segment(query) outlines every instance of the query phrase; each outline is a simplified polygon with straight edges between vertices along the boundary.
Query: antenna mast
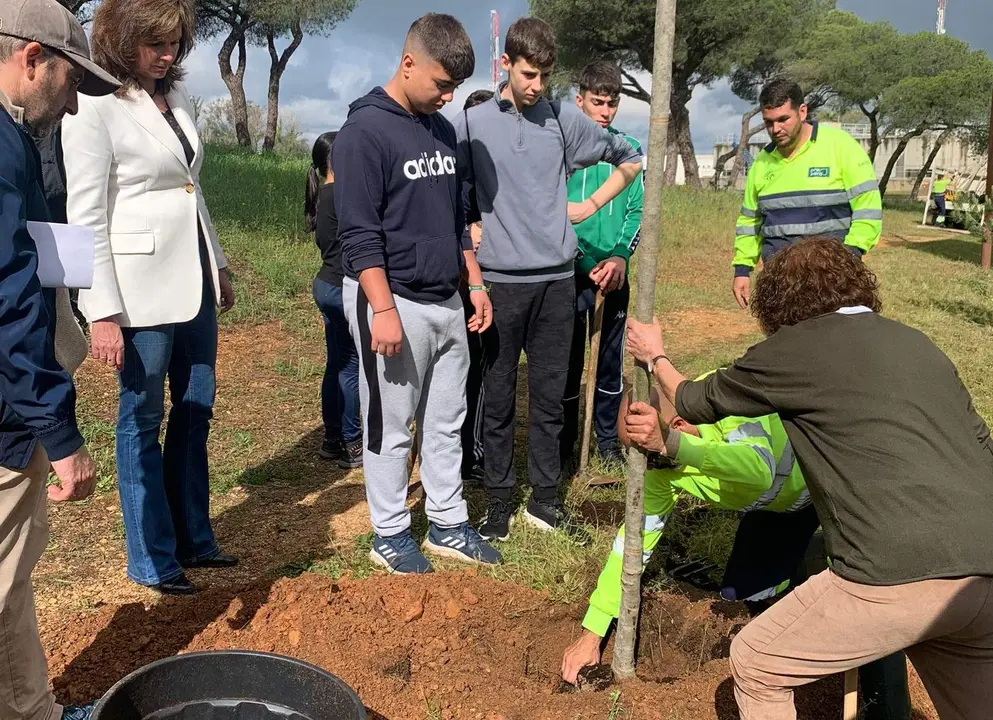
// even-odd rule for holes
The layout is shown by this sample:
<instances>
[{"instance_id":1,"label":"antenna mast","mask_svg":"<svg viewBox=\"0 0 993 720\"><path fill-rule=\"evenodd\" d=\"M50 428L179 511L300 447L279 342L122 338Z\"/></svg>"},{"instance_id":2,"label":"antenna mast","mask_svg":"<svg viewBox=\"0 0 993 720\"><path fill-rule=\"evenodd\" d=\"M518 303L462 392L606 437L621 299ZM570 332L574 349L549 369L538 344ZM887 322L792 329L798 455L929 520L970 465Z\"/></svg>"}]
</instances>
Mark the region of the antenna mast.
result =
<instances>
[{"instance_id":1,"label":"antenna mast","mask_svg":"<svg viewBox=\"0 0 993 720\"><path fill-rule=\"evenodd\" d=\"M946 33L945 25L946 5L946 0L938 0L937 14L936 31L938 35L945 35Z\"/></svg>"},{"instance_id":2,"label":"antenna mast","mask_svg":"<svg viewBox=\"0 0 993 720\"><path fill-rule=\"evenodd\" d=\"M499 16L497 10L491 10L492 34L491 56L492 66L492 90L497 93L501 79L501 74L500 61L501 57L499 37Z\"/></svg>"}]
</instances>

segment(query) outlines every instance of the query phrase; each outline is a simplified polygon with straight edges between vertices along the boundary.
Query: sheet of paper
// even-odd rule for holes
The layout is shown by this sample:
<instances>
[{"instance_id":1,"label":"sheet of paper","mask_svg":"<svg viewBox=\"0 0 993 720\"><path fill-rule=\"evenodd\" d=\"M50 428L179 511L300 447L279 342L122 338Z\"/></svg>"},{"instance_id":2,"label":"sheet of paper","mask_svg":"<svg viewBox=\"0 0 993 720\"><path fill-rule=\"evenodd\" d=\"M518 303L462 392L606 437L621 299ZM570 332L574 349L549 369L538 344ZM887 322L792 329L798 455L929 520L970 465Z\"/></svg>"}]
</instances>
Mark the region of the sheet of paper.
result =
<instances>
[{"instance_id":1,"label":"sheet of paper","mask_svg":"<svg viewBox=\"0 0 993 720\"><path fill-rule=\"evenodd\" d=\"M88 289L92 287L94 271L94 231L90 228L81 226L27 221L27 228L37 247L39 263L37 273L43 287L58 288Z\"/></svg>"}]
</instances>

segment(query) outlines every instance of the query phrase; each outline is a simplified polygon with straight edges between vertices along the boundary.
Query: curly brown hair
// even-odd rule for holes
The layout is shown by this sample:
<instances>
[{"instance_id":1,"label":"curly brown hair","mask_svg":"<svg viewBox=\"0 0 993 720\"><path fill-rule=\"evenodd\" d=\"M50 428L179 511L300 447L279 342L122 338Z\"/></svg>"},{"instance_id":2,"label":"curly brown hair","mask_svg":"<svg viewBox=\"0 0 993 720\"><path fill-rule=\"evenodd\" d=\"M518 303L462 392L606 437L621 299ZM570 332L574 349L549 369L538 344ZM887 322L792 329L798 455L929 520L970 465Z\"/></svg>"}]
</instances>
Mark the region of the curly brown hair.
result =
<instances>
[{"instance_id":1,"label":"curly brown hair","mask_svg":"<svg viewBox=\"0 0 993 720\"><path fill-rule=\"evenodd\" d=\"M123 86L115 93L121 97L140 87L136 72L139 46L162 42L179 27L181 33L180 46L174 62L162 82L162 91L167 92L185 76L181 64L194 47L195 15L193 0L103 0L94 14L92 29L91 50L94 61L121 81Z\"/></svg>"},{"instance_id":2,"label":"curly brown hair","mask_svg":"<svg viewBox=\"0 0 993 720\"><path fill-rule=\"evenodd\" d=\"M773 334L784 326L789 326L814 317L834 312L840 308L863 305L878 313L882 306L879 295L877 278L871 270L835 237L813 237L798 242L774 255L765 265L764 270L758 277L751 301L751 311L767 334Z\"/></svg>"}]
</instances>

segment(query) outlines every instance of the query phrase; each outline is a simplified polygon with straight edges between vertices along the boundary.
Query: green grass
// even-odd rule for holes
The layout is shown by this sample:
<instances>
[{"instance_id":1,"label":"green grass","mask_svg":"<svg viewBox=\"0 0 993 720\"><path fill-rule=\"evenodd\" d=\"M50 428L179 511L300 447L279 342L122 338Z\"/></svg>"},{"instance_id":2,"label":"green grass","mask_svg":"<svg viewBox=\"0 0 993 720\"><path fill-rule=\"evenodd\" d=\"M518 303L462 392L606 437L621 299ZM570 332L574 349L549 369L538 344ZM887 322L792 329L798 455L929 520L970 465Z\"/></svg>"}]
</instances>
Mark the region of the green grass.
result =
<instances>
[{"instance_id":1,"label":"green grass","mask_svg":"<svg viewBox=\"0 0 993 720\"><path fill-rule=\"evenodd\" d=\"M305 301L321 258L311 236L305 233L303 213L304 190L308 164L302 159L248 154L236 151L212 148L206 155L201 177L211 214L221 242L235 270L240 300L235 309L223 317L226 323L259 323L278 318L287 321L299 320L310 324L311 317L301 318L300 307Z\"/></svg>"},{"instance_id":2,"label":"green grass","mask_svg":"<svg viewBox=\"0 0 993 720\"><path fill-rule=\"evenodd\" d=\"M207 201L223 245L237 273L239 305L223 322L244 327L278 319L296 337L318 343L321 331L309 296L311 280L321 261L310 236L304 233L302 208L306 161L256 156L210 148L202 174ZM993 335L993 280L979 268L979 245L975 238L920 228L920 206L888 200L883 229L887 237L915 239L919 242L875 249L867 259L882 284L885 314L925 331L954 360L982 415L993 418ZM664 191L663 224L655 307L658 313L706 311L733 319L739 311L730 294L733 229L741 195L675 188ZM582 602L591 590L617 528L603 520L593 529L593 543L579 549L560 536L535 533L519 522L503 548L506 564L485 571L500 579L548 592L556 600ZM721 565L729 554L736 522L734 514L715 512L698 504L682 500L645 577L649 588L667 584L658 568L676 551ZM245 459L257 442L251 433L217 426L225 451L212 457L213 490L222 492L237 484L294 483L302 470L290 457L245 472ZM732 361L760 336L732 333L724 337L713 330L691 348L669 347L672 357L686 374L695 375ZM282 569L284 575L314 570L337 578L346 572L362 578L377 570L367 559L371 538L363 534L351 546L324 560L306 556ZM317 394L322 369L306 358L288 355L273 368L280 377L310 383ZM572 505L624 506L624 487L587 490L575 483L567 501ZM112 464L113 428L108 423L86 422L85 397L80 400L84 431L99 455ZM467 492L474 521L483 513L484 499L479 488ZM422 509L415 510L415 533L426 531ZM518 447L518 476L526 478L524 448ZM438 561L440 570L462 567ZM593 459L592 471L606 472ZM315 423L320 422L315 402Z\"/></svg>"}]
</instances>

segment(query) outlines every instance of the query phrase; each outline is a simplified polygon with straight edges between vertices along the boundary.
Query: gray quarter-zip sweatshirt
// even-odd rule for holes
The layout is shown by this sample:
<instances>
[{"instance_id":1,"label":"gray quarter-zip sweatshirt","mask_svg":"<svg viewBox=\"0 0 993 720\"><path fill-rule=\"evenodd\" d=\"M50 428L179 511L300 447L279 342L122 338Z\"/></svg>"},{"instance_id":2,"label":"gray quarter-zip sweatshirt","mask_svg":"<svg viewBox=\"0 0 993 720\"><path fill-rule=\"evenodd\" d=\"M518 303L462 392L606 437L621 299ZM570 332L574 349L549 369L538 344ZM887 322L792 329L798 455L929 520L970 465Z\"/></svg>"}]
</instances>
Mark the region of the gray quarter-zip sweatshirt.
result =
<instances>
[{"instance_id":1,"label":"gray quarter-zip sweatshirt","mask_svg":"<svg viewBox=\"0 0 993 720\"><path fill-rule=\"evenodd\" d=\"M567 173L605 161L615 166L641 160L641 154L621 135L614 135L593 122L574 105L544 99L520 111L497 94L493 99L459 114L454 120L458 142L457 161L464 182L463 195L469 223L482 218L483 240L477 256L487 282L532 283L563 279L573 276L578 240L567 214Z\"/></svg>"}]
</instances>

